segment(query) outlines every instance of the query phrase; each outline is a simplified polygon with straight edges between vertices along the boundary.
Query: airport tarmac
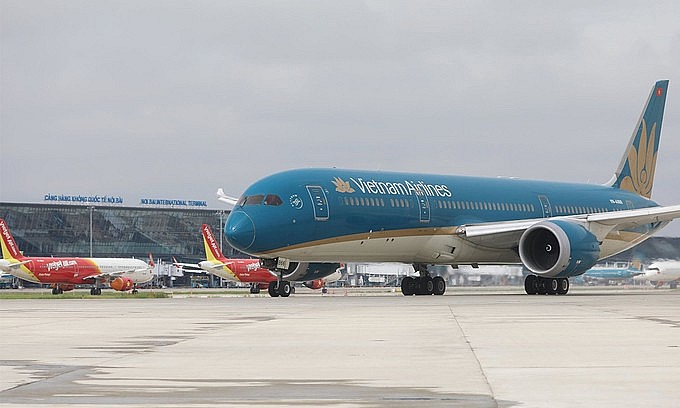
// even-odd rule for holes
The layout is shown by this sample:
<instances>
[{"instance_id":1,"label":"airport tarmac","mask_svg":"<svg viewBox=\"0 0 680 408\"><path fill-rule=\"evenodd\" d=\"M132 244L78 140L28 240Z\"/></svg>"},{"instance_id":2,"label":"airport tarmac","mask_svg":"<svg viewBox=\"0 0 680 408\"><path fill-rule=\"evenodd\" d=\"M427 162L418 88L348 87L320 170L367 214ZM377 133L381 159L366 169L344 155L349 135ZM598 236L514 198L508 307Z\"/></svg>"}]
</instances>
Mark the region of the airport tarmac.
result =
<instances>
[{"instance_id":1,"label":"airport tarmac","mask_svg":"<svg viewBox=\"0 0 680 408\"><path fill-rule=\"evenodd\" d=\"M0 300L1 331L0 364L0 405L4 407L46 406L191 407L257 406L264 407L309 406L344 407L677 407L680 375L680 290L573 288L567 296L526 296L519 287L501 291L449 288L446 296L404 297L396 293L336 293L332 296L304 290L289 298L237 296L211 297L200 293L165 299L92 299Z\"/></svg>"}]
</instances>

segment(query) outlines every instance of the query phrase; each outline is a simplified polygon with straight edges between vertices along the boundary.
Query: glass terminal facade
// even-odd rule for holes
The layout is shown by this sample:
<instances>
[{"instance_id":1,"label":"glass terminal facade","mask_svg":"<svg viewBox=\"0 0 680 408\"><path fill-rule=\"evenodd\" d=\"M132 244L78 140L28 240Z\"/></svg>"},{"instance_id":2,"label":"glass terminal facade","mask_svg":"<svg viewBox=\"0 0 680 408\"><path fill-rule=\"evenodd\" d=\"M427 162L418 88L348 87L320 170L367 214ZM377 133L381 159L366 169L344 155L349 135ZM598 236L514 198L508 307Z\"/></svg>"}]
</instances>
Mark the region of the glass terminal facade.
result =
<instances>
[{"instance_id":1,"label":"glass terminal facade","mask_svg":"<svg viewBox=\"0 0 680 408\"><path fill-rule=\"evenodd\" d=\"M30 256L127 257L147 259L150 252L156 260L160 258L171 262L172 256L181 262L197 262L206 258L201 231L201 224L209 224L223 246L222 250L226 257L246 257L232 250L223 238L222 227L230 211L224 210L162 208L138 208L134 207L7 203L0 203L0 217L4 219L23 253Z\"/></svg>"}]
</instances>

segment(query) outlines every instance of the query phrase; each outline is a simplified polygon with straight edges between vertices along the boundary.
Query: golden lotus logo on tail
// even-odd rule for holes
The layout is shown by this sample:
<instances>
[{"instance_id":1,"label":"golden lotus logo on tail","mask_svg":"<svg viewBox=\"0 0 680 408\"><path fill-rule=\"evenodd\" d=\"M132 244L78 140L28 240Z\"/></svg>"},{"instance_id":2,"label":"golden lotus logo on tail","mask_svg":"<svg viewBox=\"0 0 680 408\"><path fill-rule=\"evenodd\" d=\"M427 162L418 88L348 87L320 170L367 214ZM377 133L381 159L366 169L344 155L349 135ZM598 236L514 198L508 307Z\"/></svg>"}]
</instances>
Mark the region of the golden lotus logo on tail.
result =
<instances>
[{"instance_id":1,"label":"golden lotus logo on tail","mask_svg":"<svg viewBox=\"0 0 680 408\"><path fill-rule=\"evenodd\" d=\"M633 192L650 199L652 190L657 154L655 151L656 133L656 123L654 123L648 134L646 122L643 117L641 125L642 128L637 150L635 144L631 145L628 155L627 161L629 166L630 175L623 177L619 188Z\"/></svg>"},{"instance_id":2,"label":"golden lotus logo on tail","mask_svg":"<svg viewBox=\"0 0 680 408\"><path fill-rule=\"evenodd\" d=\"M352 193L356 191L350 186L350 183L343 180L336 176L332 182L336 187L336 191L338 192L345 193Z\"/></svg>"}]
</instances>

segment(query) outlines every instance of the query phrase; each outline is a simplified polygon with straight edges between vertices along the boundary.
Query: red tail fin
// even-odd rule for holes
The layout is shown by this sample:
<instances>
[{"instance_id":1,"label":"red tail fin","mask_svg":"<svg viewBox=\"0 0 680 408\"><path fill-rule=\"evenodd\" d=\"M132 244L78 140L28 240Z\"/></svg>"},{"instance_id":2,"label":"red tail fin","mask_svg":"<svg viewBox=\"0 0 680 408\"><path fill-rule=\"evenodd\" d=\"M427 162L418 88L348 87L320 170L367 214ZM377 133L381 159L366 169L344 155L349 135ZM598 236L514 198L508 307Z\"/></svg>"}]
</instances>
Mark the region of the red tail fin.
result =
<instances>
[{"instance_id":1,"label":"red tail fin","mask_svg":"<svg viewBox=\"0 0 680 408\"><path fill-rule=\"evenodd\" d=\"M214 236L208 224L203 224L201 229L203 237L207 260L218 260L225 259Z\"/></svg>"},{"instance_id":2,"label":"red tail fin","mask_svg":"<svg viewBox=\"0 0 680 408\"><path fill-rule=\"evenodd\" d=\"M2 255L3 259L22 259L24 258L19 249L10 232L5 220L0 218L0 233L1 239L0 244L2 248Z\"/></svg>"}]
</instances>

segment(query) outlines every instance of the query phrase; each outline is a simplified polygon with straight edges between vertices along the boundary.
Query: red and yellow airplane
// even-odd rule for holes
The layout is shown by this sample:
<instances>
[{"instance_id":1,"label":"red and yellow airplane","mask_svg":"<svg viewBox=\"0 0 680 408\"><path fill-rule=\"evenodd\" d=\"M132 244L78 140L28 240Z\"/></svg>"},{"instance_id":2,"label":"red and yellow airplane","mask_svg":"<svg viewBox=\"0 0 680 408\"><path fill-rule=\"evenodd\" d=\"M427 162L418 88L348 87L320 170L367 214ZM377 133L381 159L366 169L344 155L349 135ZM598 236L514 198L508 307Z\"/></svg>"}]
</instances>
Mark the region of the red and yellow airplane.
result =
<instances>
[{"instance_id":1,"label":"red and yellow airplane","mask_svg":"<svg viewBox=\"0 0 680 408\"><path fill-rule=\"evenodd\" d=\"M101 285L108 283L111 288L117 291L131 291L136 294L136 285L150 281L153 277L153 260L150 265L141 260L130 258L89 258L67 257L26 257L20 251L4 219L0 219L0 230L2 253L2 258L0 262L0 270L21 279L42 284L51 284L54 295L75 289L75 285L93 285L90 291L91 295L101 295Z\"/></svg>"},{"instance_id":2,"label":"red and yellow airplane","mask_svg":"<svg viewBox=\"0 0 680 408\"><path fill-rule=\"evenodd\" d=\"M271 297L281 296L285 297L290 295L292 291L278 291L278 277L268 269L261 267L258 259L229 259L223 255L209 225L203 224L201 228L204 244L207 259L196 264L181 263L174 261L175 266L191 269L199 268L209 273L233 282L250 283L250 293L256 294L266 288ZM339 279L340 273L337 271L329 277L333 279L319 279L302 282L307 287L313 289L323 289L325 294L325 284Z\"/></svg>"}]
</instances>

